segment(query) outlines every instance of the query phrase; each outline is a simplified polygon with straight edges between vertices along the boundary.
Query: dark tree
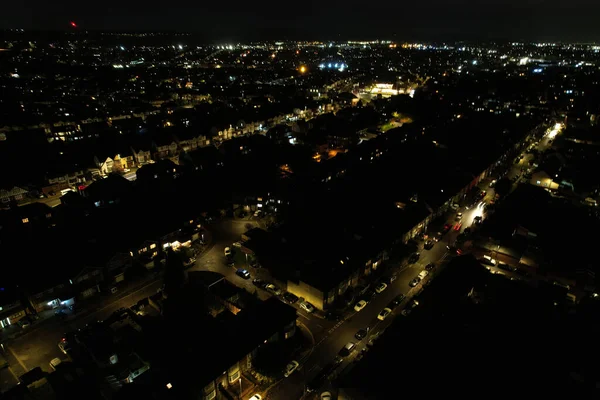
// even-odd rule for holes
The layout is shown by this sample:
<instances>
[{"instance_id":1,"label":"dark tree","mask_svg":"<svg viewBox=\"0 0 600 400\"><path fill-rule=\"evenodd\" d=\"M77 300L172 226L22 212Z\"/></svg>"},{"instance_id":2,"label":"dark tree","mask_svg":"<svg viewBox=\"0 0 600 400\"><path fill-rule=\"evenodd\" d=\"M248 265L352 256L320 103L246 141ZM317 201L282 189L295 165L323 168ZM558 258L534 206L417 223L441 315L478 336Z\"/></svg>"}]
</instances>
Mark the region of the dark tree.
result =
<instances>
[{"instance_id":1,"label":"dark tree","mask_svg":"<svg viewBox=\"0 0 600 400\"><path fill-rule=\"evenodd\" d=\"M176 253L170 248L167 253L164 276L164 290L167 296L177 292L182 289L185 282L185 270L183 262L179 254Z\"/></svg>"},{"instance_id":2,"label":"dark tree","mask_svg":"<svg viewBox=\"0 0 600 400\"><path fill-rule=\"evenodd\" d=\"M512 182L509 179L505 178L501 178L496 182L495 186L495 190L496 196L497 194L499 198L502 198L509 194L512 186Z\"/></svg>"}]
</instances>

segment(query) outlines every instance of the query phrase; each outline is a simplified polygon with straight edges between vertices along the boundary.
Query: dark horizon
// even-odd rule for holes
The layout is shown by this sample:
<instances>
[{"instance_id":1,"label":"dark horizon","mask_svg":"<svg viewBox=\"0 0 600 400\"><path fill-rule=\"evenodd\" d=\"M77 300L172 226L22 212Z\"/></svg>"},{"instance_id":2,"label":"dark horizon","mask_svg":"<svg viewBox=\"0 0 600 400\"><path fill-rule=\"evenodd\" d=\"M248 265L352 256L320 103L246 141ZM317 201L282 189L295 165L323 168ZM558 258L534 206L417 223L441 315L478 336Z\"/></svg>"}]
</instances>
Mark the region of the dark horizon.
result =
<instances>
[{"instance_id":1,"label":"dark horizon","mask_svg":"<svg viewBox=\"0 0 600 400\"><path fill-rule=\"evenodd\" d=\"M104 3L103 9L97 9L88 4L69 2L61 8L35 0L27 6L17 3L6 4L6 11L0 19L0 29L68 30L70 21L75 21L82 31L166 31L188 32L201 35L207 40L315 40L320 38L327 40L361 38L368 40L378 38L412 41L496 40L500 38L513 41L592 42L600 40L600 28L594 20L600 9L600 4L591 4L587 1L575 0L566 5L557 1L530 0L523 3L512 0L498 0L484 6L470 0L447 2L431 0L426 4L399 4L380 0L368 3L351 1L322 3L311 2L293 3L289 9L283 9L276 3L249 4L241 2L230 2L226 7L219 4L209 4L202 7L192 4L180 3L170 8L149 8L142 6Z\"/></svg>"}]
</instances>

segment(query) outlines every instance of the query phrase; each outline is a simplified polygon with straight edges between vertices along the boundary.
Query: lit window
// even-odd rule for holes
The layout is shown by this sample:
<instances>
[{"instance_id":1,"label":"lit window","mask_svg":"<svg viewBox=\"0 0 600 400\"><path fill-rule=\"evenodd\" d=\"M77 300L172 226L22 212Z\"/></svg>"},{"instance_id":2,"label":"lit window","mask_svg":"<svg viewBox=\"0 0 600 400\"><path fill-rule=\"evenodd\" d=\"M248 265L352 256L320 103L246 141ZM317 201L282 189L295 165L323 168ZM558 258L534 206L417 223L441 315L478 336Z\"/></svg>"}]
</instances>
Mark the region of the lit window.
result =
<instances>
[{"instance_id":1,"label":"lit window","mask_svg":"<svg viewBox=\"0 0 600 400\"><path fill-rule=\"evenodd\" d=\"M23 218L22 221L22 223L27 224L25 223L29 223L29 219L27 218Z\"/></svg>"}]
</instances>

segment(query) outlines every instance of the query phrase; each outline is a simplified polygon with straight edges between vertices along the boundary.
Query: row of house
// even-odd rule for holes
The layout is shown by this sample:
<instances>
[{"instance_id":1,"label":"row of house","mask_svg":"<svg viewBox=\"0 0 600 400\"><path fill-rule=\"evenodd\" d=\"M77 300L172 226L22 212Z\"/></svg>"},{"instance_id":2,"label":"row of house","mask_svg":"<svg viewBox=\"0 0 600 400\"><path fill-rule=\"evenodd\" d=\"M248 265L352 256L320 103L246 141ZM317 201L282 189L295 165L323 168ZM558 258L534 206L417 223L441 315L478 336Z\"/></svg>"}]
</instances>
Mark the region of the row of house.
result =
<instances>
[{"instance_id":1,"label":"row of house","mask_svg":"<svg viewBox=\"0 0 600 400\"><path fill-rule=\"evenodd\" d=\"M413 179L403 176L404 185L390 184L388 176L398 169L410 168L411 159L397 152L400 146L390 145L390 140L404 140L384 135L363 145L342 157L338 156L322 164L323 179L316 179L331 189L325 193L335 192L348 185L335 185L352 175L352 186L361 190L342 193L330 200L325 200L329 195L312 193L306 197L319 199L314 209L309 206L310 202L305 199L297 212L305 216L297 222L287 222L284 227L271 233L255 230L247 232L243 237L242 251L258 259L263 267L269 269L276 282L290 292L314 305L317 309L326 310L344 299L348 289L357 287L370 275L377 272L396 246L426 232L431 222L449 209L452 203L458 202L499 166L512 158L531 138L528 131L513 145L483 153L458 169L441 169L436 165L431 166L433 174L426 169L411 174ZM364 182L357 180L355 173L365 168L374 168ZM266 208L272 199L267 195L257 199L256 207ZM326 233L315 232L314 227L327 221ZM352 215L351 222L347 218L331 216L331 210L337 210L335 214ZM373 202L371 195L368 188L372 188L378 200ZM419 153L419 147L410 147L411 154ZM436 159L430 152L430 156L416 159ZM444 166L446 161L443 157L440 165ZM323 209L328 211L321 216Z\"/></svg>"}]
</instances>

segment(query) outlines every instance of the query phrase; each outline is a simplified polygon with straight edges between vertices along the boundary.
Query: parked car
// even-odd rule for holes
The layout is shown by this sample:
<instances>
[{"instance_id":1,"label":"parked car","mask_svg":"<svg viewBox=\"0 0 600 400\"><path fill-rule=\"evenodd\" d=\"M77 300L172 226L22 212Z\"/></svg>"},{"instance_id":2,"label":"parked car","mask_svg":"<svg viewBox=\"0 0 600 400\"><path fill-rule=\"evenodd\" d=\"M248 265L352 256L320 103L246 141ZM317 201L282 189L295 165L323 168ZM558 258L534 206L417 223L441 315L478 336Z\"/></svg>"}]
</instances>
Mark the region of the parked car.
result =
<instances>
[{"instance_id":1,"label":"parked car","mask_svg":"<svg viewBox=\"0 0 600 400\"><path fill-rule=\"evenodd\" d=\"M382 282L378 285L377 286L375 290L378 294L383 292L387 287L387 284Z\"/></svg>"},{"instance_id":2,"label":"parked car","mask_svg":"<svg viewBox=\"0 0 600 400\"><path fill-rule=\"evenodd\" d=\"M433 240L427 240L424 245L424 249L428 250L432 249L435 243L435 241Z\"/></svg>"},{"instance_id":3,"label":"parked car","mask_svg":"<svg viewBox=\"0 0 600 400\"><path fill-rule=\"evenodd\" d=\"M265 285L265 289L271 293L277 296L281 295L281 290L278 288L273 284L270 283Z\"/></svg>"},{"instance_id":4,"label":"parked car","mask_svg":"<svg viewBox=\"0 0 600 400\"><path fill-rule=\"evenodd\" d=\"M354 308L355 311L358 312L362 310L368 303L366 300L359 300L361 301L357 302Z\"/></svg>"},{"instance_id":5,"label":"parked car","mask_svg":"<svg viewBox=\"0 0 600 400\"><path fill-rule=\"evenodd\" d=\"M366 329L360 329L360 330L356 332L355 337L357 340L361 340L366 337L366 336L368 333L368 328Z\"/></svg>"},{"instance_id":6,"label":"parked car","mask_svg":"<svg viewBox=\"0 0 600 400\"><path fill-rule=\"evenodd\" d=\"M238 241L239 242L234 242L233 245L235 247L240 248L242 247L242 243Z\"/></svg>"},{"instance_id":7,"label":"parked car","mask_svg":"<svg viewBox=\"0 0 600 400\"><path fill-rule=\"evenodd\" d=\"M293 360L289 363L288 363L285 369L284 375L285 377L289 377L299 366L299 364L297 361Z\"/></svg>"},{"instance_id":8,"label":"parked car","mask_svg":"<svg viewBox=\"0 0 600 400\"><path fill-rule=\"evenodd\" d=\"M313 305L305 301L304 301L300 303L300 308L304 310L309 313L315 312L314 311L315 309Z\"/></svg>"},{"instance_id":9,"label":"parked car","mask_svg":"<svg viewBox=\"0 0 600 400\"><path fill-rule=\"evenodd\" d=\"M431 271L435 268L435 264L434 263L430 263L426 265L425 270L430 271Z\"/></svg>"},{"instance_id":10,"label":"parked car","mask_svg":"<svg viewBox=\"0 0 600 400\"><path fill-rule=\"evenodd\" d=\"M256 278L257 279L253 279L252 284L256 286L262 288L265 286L265 282L263 280Z\"/></svg>"},{"instance_id":11,"label":"parked car","mask_svg":"<svg viewBox=\"0 0 600 400\"><path fill-rule=\"evenodd\" d=\"M339 355L342 357L346 357L350 355L355 348L356 347L356 343L352 342L349 342L340 350Z\"/></svg>"},{"instance_id":12,"label":"parked car","mask_svg":"<svg viewBox=\"0 0 600 400\"><path fill-rule=\"evenodd\" d=\"M405 295L404 294L400 294L394 298L391 303L396 307L396 306L400 305L403 300L405 299Z\"/></svg>"},{"instance_id":13,"label":"parked car","mask_svg":"<svg viewBox=\"0 0 600 400\"><path fill-rule=\"evenodd\" d=\"M410 255L408 259L408 262L412 264L412 263L416 263L419 259L420 257L420 253L416 252Z\"/></svg>"},{"instance_id":14,"label":"parked car","mask_svg":"<svg viewBox=\"0 0 600 400\"><path fill-rule=\"evenodd\" d=\"M331 392L327 391L321 393L320 398L322 400L332 400L332 396Z\"/></svg>"},{"instance_id":15,"label":"parked car","mask_svg":"<svg viewBox=\"0 0 600 400\"><path fill-rule=\"evenodd\" d=\"M283 299L287 302L291 304L293 304L297 302L298 301L298 297L291 293L287 292L283 294Z\"/></svg>"},{"instance_id":16,"label":"parked car","mask_svg":"<svg viewBox=\"0 0 600 400\"><path fill-rule=\"evenodd\" d=\"M386 307L378 314L377 319L381 320L382 321L388 316L392 313L392 311L391 309Z\"/></svg>"},{"instance_id":17,"label":"parked car","mask_svg":"<svg viewBox=\"0 0 600 400\"><path fill-rule=\"evenodd\" d=\"M414 287L415 287L420 283L421 279L418 277L416 277L409 282L409 286Z\"/></svg>"},{"instance_id":18,"label":"parked car","mask_svg":"<svg viewBox=\"0 0 600 400\"><path fill-rule=\"evenodd\" d=\"M249 279L251 276L249 272L247 270L243 269L237 269L236 274L244 279Z\"/></svg>"},{"instance_id":19,"label":"parked car","mask_svg":"<svg viewBox=\"0 0 600 400\"><path fill-rule=\"evenodd\" d=\"M230 257L232 255L232 251L230 247L225 247L224 251L224 255L227 257Z\"/></svg>"},{"instance_id":20,"label":"parked car","mask_svg":"<svg viewBox=\"0 0 600 400\"><path fill-rule=\"evenodd\" d=\"M258 394L254 394L249 400L262 400L262 396Z\"/></svg>"}]
</instances>

